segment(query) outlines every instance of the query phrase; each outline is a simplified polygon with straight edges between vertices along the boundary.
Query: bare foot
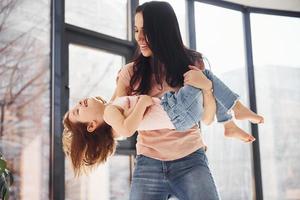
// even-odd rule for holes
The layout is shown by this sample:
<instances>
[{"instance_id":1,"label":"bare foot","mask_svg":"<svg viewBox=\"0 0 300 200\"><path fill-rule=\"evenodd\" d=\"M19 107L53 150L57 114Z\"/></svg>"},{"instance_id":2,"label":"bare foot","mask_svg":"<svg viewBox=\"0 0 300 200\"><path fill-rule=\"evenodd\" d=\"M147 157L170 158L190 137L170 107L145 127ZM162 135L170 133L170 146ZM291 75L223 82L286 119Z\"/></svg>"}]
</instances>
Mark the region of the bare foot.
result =
<instances>
[{"instance_id":1,"label":"bare foot","mask_svg":"<svg viewBox=\"0 0 300 200\"><path fill-rule=\"evenodd\" d=\"M250 142L248 143L255 141L255 138L251 135L247 133L238 127L233 121L230 121L224 124L225 131L224 134L227 137L231 137L239 139L245 142Z\"/></svg>"},{"instance_id":2,"label":"bare foot","mask_svg":"<svg viewBox=\"0 0 300 200\"><path fill-rule=\"evenodd\" d=\"M255 113L246 107L239 101L238 100L233 108L234 114L236 119L240 120L244 120L246 119L253 123L257 124L262 123L264 123L264 118L261 116Z\"/></svg>"}]
</instances>

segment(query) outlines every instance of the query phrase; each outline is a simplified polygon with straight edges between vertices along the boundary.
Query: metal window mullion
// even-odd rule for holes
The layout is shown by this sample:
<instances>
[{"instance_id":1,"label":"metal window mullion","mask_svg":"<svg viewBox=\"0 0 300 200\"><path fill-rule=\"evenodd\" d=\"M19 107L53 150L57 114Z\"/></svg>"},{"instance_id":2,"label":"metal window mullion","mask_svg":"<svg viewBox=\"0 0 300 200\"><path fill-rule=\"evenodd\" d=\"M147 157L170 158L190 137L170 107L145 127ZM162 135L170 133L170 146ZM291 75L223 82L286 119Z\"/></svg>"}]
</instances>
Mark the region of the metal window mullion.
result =
<instances>
[{"instance_id":1,"label":"metal window mullion","mask_svg":"<svg viewBox=\"0 0 300 200\"><path fill-rule=\"evenodd\" d=\"M187 10L188 28L188 34L189 48L196 50L196 38L195 21L195 13L194 15L195 10L194 6L195 2L194 1L190 1L188 0L187 3Z\"/></svg>"},{"instance_id":2,"label":"metal window mullion","mask_svg":"<svg viewBox=\"0 0 300 200\"><path fill-rule=\"evenodd\" d=\"M133 42L122 40L117 38L111 37L107 35L91 31L78 27L68 24L67 23L66 29L66 33L67 43L72 43L81 45L91 47L108 51L114 54L117 54L123 56L127 59L132 56L132 51L133 53L134 46Z\"/></svg>"},{"instance_id":3,"label":"metal window mullion","mask_svg":"<svg viewBox=\"0 0 300 200\"><path fill-rule=\"evenodd\" d=\"M134 41L135 39L134 34L135 36L134 31L134 24L135 10L139 3L138 0L129 0L130 4L129 5L128 13L129 11L128 16L128 22L131 22L129 23L128 23L130 27L131 32L128 34L131 34L131 38L129 38L130 41Z\"/></svg>"},{"instance_id":4,"label":"metal window mullion","mask_svg":"<svg viewBox=\"0 0 300 200\"><path fill-rule=\"evenodd\" d=\"M254 13L270 15L282 16L291 17L295 17L300 18L300 12L291 11L287 11L271 9L259 8L249 7L248 9L250 13Z\"/></svg>"},{"instance_id":5,"label":"metal window mullion","mask_svg":"<svg viewBox=\"0 0 300 200\"><path fill-rule=\"evenodd\" d=\"M253 112L257 112L256 99L255 80L253 60L252 40L251 35L250 13L248 9L245 9L243 13L244 31L245 44L246 56L246 63L247 73L248 85L249 99L250 107ZM256 138L256 141L252 143L253 163L254 181L255 195L255 199L259 200L263 200L263 199L262 177L261 173L260 150L259 141L259 133L257 124L251 124L251 131L252 135Z\"/></svg>"},{"instance_id":6,"label":"metal window mullion","mask_svg":"<svg viewBox=\"0 0 300 200\"><path fill-rule=\"evenodd\" d=\"M225 8L238 11L242 11L245 6L235 3L223 1L217 0L193 0L195 1L207 4L216 6Z\"/></svg>"},{"instance_id":7,"label":"metal window mullion","mask_svg":"<svg viewBox=\"0 0 300 200\"><path fill-rule=\"evenodd\" d=\"M65 180L64 155L62 149L62 144L61 140L62 132L62 126L61 122L63 115L64 111L64 107L67 101L64 88L65 82L64 63L66 59L65 43L64 30L64 0L52 0L51 3L51 72L51 85L50 110L51 114L50 125L50 140L49 183L49 199L54 200L64 200L65 196Z\"/></svg>"}]
</instances>

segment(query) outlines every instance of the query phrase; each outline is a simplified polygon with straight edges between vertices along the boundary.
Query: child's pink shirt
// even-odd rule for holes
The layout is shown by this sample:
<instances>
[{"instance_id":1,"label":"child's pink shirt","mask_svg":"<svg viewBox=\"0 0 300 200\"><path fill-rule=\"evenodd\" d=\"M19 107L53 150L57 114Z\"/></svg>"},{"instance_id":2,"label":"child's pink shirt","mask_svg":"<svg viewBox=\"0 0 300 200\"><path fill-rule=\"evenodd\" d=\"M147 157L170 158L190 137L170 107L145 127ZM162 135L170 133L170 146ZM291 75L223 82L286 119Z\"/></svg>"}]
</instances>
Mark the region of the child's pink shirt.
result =
<instances>
[{"instance_id":1,"label":"child's pink shirt","mask_svg":"<svg viewBox=\"0 0 300 200\"><path fill-rule=\"evenodd\" d=\"M154 104L147 108L147 109L144 116L143 115L143 119L139 125L138 130L150 130L169 129L175 129L175 128L166 112L164 110L160 103L160 99L158 98L153 97ZM138 100L139 96L122 96L124 97L119 97L115 99L111 104L119 106L124 109L129 109L133 108L136 104Z\"/></svg>"}]
</instances>

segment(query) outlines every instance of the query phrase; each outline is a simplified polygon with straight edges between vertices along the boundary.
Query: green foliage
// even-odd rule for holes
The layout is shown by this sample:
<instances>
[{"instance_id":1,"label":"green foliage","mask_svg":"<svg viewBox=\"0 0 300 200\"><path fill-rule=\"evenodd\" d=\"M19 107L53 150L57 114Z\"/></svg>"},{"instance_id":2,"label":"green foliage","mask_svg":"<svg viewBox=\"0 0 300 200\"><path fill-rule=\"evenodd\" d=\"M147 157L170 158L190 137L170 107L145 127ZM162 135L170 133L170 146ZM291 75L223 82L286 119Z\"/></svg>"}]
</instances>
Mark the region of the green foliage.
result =
<instances>
[{"instance_id":1,"label":"green foliage","mask_svg":"<svg viewBox=\"0 0 300 200\"><path fill-rule=\"evenodd\" d=\"M6 162L2 156L1 154L0 156L0 198L4 200L8 200L9 198L9 187L12 185L13 181L13 177L11 173L7 168Z\"/></svg>"}]
</instances>

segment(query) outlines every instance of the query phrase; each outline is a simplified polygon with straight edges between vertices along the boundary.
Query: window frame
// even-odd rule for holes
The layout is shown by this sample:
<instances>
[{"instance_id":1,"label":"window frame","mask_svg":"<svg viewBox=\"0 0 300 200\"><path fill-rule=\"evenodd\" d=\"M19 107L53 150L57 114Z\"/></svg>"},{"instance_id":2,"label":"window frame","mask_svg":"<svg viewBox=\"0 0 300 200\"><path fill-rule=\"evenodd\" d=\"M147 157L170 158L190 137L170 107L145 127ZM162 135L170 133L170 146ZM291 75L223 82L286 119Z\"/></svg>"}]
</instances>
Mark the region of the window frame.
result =
<instances>
[{"instance_id":1,"label":"window frame","mask_svg":"<svg viewBox=\"0 0 300 200\"><path fill-rule=\"evenodd\" d=\"M129 25L132 28L128 28L129 40L124 40L100 33L69 24L65 23L65 0L51 0L51 75L51 83L50 88L51 92L50 99L51 104L50 141L50 159L49 163L50 167L49 176L49 199L56 200L61 200L65 199L65 157L63 152L61 138L62 140L62 121L64 113L69 109L69 88L68 84L69 80L69 47L68 49L69 44L75 44L107 51L125 57L126 62L129 62L133 55L137 45L130 39L134 37L133 24L135 7L139 4L137 0L128 0L127 14L130 20ZM120 142L119 143L116 153L118 154L131 156L135 154L135 136Z\"/></svg>"},{"instance_id":2,"label":"window frame","mask_svg":"<svg viewBox=\"0 0 300 200\"><path fill-rule=\"evenodd\" d=\"M257 112L257 106L255 86L255 79L253 59L252 41L251 34L250 14L253 13L267 14L272 15L294 17L300 18L300 12L288 11L284 11L272 9L259 8L248 6L240 5L240 4L222 1L216 0L188 0L188 10L189 30L189 39L191 48L196 49L195 19L195 14L194 3L197 2L204 3L241 12L243 17L244 40L246 55L246 69L248 85L248 92L250 108L252 111ZM253 183L255 195L254 194L255 199L263 200L263 188L261 170L260 146L259 143L259 132L257 124L251 124L251 132L256 139L256 140L252 145L252 153L253 177L254 183Z\"/></svg>"},{"instance_id":3,"label":"window frame","mask_svg":"<svg viewBox=\"0 0 300 200\"><path fill-rule=\"evenodd\" d=\"M65 15L65 0L51 0L51 54L50 101L50 108L51 112L50 125L50 136L49 185L49 199L62 200L65 198L65 174L64 172L65 168L64 155L62 149L61 135L63 114L68 110L69 95L68 80L68 46L71 43L108 51L125 57L127 63L129 62L134 52L136 45L133 40L134 36L134 14L136 6L139 5L138 0L128 0L129 4L127 11L130 16L129 30L129 40L123 40L103 34L65 23L64 15ZM244 33L246 52L246 62L248 85L250 108L255 112L257 111L256 102L255 81L252 50L250 18L250 13L257 13L284 16L300 18L300 12L284 11L251 7L229 2L214 0L186 0L187 6L187 23L188 27L187 34L190 48L196 49L195 19L194 10L194 3L199 2L230 9L242 12L244 25ZM256 142L252 144L252 153L253 175L255 195L255 199L263 199L263 194L259 145L258 128L256 124L251 124L251 131L256 138ZM116 153L131 156L135 155L135 138L133 137L120 143Z\"/></svg>"}]
</instances>

